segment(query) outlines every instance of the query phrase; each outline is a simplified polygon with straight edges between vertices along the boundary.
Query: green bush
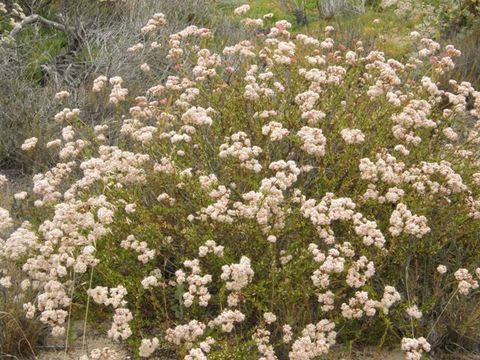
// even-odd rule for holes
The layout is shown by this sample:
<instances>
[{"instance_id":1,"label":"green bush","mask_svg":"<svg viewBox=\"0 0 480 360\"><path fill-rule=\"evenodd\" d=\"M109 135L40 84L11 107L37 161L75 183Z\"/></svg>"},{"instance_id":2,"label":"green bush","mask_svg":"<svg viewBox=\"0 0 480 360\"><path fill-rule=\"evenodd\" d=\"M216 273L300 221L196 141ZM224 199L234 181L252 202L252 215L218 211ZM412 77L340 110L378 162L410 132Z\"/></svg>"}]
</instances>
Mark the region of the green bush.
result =
<instances>
[{"instance_id":1,"label":"green bush","mask_svg":"<svg viewBox=\"0 0 480 360\"><path fill-rule=\"evenodd\" d=\"M439 8L438 15L443 34L449 36L457 34L459 32L476 30L477 37L478 35L478 29L480 26L480 1L476 0L467 0L455 1L447 0L442 2Z\"/></svg>"},{"instance_id":2,"label":"green bush","mask_svg":"<svg viewBox=\"0 0 480 360\"><path fill-rule=\"evenodd\" d=\"M458 52L452 45L443 49L431 39L418 40L419 52L406 63L387 58L379 51L366 52L360 43L350 50L335 43L333 27L319 40L301 34L291 39L288 22L264 23L273 28L267 37L252 31L249 41L233 43L217 55L215 33L193 26L158 40L165 18L157 13L142 30L142 45L131 51L144 72L143 92L127 91L129 82L119 77L95 79L93 98L112 107L112 127L120 127L120 138L108 138L108 127L91 128L82 114L65 114L58 165L34 177L33 191L18 210L16 228L0 245L0 256L21 266L38 297L25 307L58 336L64 336L69 320L85 317L89 322L102 321L114 314L109 337L128 341L138 356L147 356L160 348L175 347L178 358L313 359L326 355L334 342L401 346L410 360L446 343L449 330L463 327L454 314L462 308L478 312L472 305L478 295L480 198L479 143L480 94L467 83L450 81L441 89L436 84L451 71ZM170 62L168 79L155 65L166 58ZM35 138L22 146L28 155L35 151ZM4 214L0 229L10 231L10 217ZM158 41L168 54L158 53Z\"/></svg>"}]
</instances>

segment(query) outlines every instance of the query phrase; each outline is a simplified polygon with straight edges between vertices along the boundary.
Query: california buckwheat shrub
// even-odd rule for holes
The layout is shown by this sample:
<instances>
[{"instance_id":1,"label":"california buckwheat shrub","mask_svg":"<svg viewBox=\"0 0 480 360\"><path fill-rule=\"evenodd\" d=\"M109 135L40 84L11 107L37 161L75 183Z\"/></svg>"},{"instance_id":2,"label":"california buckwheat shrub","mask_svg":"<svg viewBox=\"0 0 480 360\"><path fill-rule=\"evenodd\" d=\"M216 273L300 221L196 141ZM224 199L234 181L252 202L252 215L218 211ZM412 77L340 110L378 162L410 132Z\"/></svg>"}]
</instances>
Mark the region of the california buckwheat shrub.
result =
<instances>
[{"instance_id":1,"label":"california buckwheat shrub","mask_svg":"<svg viewBox=\"0 0 480 360\"><path fill-rule=\"evenodd\" d=\"M322 38L290 34L288 21L269 24L270 16L243 22L248 28L270 24L270 32L218 49L212 31L192 25L171 35L163 43L156 35L169 19L156 13L141 30L143 42L133 45L128 53L146 52L138 66L150 69L143 93L129 89L122 77L98 75L91 90L114 109L121 138L114 143L106 136L109 126L85 127L80 109L66 109L57 117L65 126L59 139L27 139L23 150L58 149L59 163L33 177L32 191L23 198L18 215L0 208L0 258L22 267L22 289L36 291L36 300L24 303L25 316L48 325L54 336L67 336L70 320L97 318L111 322L108 335L115 340L129 340L139 357L152 357L159 348L173 347L179 359L201 359L238 350L238 359L316 359L328 353L335 344L356 339L364 343L391 342L404 349L407 359L416 359L440 345L447 326L455 326L455 304L468 305L477 300L480 277L477 230L480 223L480 93L466 82L440 82L452 67L459 52L428 39L418 40L418 51L405 64L376 50L367 53L360 44L351 50L337 44L330 26ZM167 48L171 71L163 82L150 64L158 47ZM0 287L10 288L11 274L1 268ZM248 5L235 9L236 16L248 14Z\"/></svg>"}]
</instances>

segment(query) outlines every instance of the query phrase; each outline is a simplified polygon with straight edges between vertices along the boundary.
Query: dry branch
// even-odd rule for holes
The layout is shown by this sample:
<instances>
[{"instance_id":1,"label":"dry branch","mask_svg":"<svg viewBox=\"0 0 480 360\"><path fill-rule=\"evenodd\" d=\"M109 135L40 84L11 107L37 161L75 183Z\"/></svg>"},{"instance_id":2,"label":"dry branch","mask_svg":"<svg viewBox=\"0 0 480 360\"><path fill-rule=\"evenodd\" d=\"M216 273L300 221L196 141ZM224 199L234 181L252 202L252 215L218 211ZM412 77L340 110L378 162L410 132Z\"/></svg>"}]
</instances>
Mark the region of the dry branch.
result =
<instances>
[{"instance_id":1,"label":"dry branch","mask_svg":"<svg viewBox=\"0 0 480 360\"><path fill-rule=\"evenodd\" d=\"M17 23L10 33L10 37L15 38L23 27L34 23L39 22L44 25L63 32L75 36L75 29L66 26L62 24L45 18L37 14L33 14L24 18L23 18L21 22Z\"/></svg>"}]
</instances>

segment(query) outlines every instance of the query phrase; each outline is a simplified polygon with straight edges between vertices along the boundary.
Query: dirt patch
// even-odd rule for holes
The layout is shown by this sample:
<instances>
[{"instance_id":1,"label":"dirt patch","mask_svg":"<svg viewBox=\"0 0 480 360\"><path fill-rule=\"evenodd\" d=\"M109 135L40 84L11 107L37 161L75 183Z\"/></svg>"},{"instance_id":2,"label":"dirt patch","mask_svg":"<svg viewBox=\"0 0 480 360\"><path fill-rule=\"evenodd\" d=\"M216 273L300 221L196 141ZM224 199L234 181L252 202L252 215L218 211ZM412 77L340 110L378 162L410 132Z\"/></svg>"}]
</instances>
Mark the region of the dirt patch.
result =
<instances>
[{"instance_id":1,"label":"dirt patch","mask_svg":"<svg viewBox=\"0 0 480 360\"><path fill-rule=\"evenodd\" d=\"M370 347L361 349L356 349L350 350L340 345L340 346L332 348L329 355L326 359L331 360L405 360L405 354L400 348L392 349L379 349L374 347ZM451 354L439 352L431 353L426 355L425 360L480 360L480 354L464 353L451 353Z\"/></svg>"},{"instance_id":2,"label":"dirt patch","mask_svg":"<svg viewBox=\"0 0 480 360\"><path fill-rule=\"evenodd\" d=\"M93 337L88 335L87 340L88 345L83 350L82 345L82 340L76 342L69 347L67 353L62 347L50 346L52 347L47 346L39 355L38 360L78 360L81 356L89 354L94 349L102 349L106 347L115 351L117 355L116 359L121 360L133 359L125 349L120 345L111 341L110 339L100 336Z\"/></svg>"},{"instance_id":3,"label":"dirt patch","mask_svg":"<svg viewBox=\"0 0 480 360\"><path fill-rule=\"evenodd\" d=\"M127 360L135 358L129 350L125 343L113 341L106 336L106 331L100 331L93 329L87 329L85 339L83 341L83 322L79 321L72 324L71 335L72 340L69 342L68 351L65 351L65 339L48 338L46 344L39 353L38 360L79 360L82 355L90 355L92 350L97 349L101 350L105 348L115 351L116 356L110 360ZM149 358L149 360L177 360L175 356L164 354L157 354Z\"/></svg>"},{"instance_id":4,"label":"dirt patch","mask_svg":"<svg viewBox=\"0 0 480 360\"><path fill-rule=\"evenodd\" d=\"M83 337L83 322L78 322L73 324L72 335L71 334L72 340L69 342L67 351L65 351L65 339L61 338L48 338L46 343L39 355L38 360L78 360L81 356L90 354L92 350L108 348L112 350L117 354L115 359L122 360L127 360L133 358L122 344L113 341L104 334L102 334L94 330L88 330L84 340Z\"/></svg>"},{"instance_id":5,"label":"dirt patch","mask_svg":"<svg viewBox=\"0 0 480 360\"><path fill-rule=\"evenodd\" d=\"M326 359L331 360L404 360L404 353L400 349L396 349L388 350L371 348L367 349L359 349L349 350L342 346L338 346L331 348L329 355Z\"/></svg>"}]
</instances>

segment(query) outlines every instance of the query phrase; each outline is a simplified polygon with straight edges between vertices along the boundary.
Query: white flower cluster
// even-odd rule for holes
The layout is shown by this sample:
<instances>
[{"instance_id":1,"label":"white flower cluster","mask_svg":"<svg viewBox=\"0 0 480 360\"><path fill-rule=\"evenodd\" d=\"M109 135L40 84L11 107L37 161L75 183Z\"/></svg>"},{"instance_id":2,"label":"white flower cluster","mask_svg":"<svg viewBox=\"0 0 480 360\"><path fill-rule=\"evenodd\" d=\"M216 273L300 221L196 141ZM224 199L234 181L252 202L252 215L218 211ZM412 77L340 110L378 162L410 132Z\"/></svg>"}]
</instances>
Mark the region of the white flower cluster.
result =
<instances>
[{"instance_id":1,"label":"white flower cluster","mask_svg":"<svg viewBox=\"0 0 480 360\"><path fill-rule=\"evenodd\" d=\"M341 135L344 141L348 144L357 144L361 143L365 141L365 136L361 130L357 129L344 129L341 131Z\"/></svg>"},{"instance_id":2,"label":"white flower cluster","mask_svg":"<svg viewBox=\"0 0 480 360\"><path fill-rule=\"evenodd\" d=\"M60 100L65 99L69 97L70 97L70 93L68 91L62 90L64 91L61 91L55 94L55 96L54 96L56 100Z\"/></svg>"},{"instance_id":3,"label":"white flower cluster","mask_svg":"<svg viewBox=\"0 0 480 360\"><path fill-rule=\"evenodd\" d=\"M310 110L302 113L302 119L305 119L309 125L313 125L318 124L319 121L325 118L326 114L324 112L317 110Z\"/></svg>"},{"instance_id":4,"label":"white flower cluster","mask_svg":"<svg viewBox=\"0 0 480 360\"><path fill-rule=\"evenodd\" d=\"M170 35L169 40L169 45L170 49L166 58L178 63L177 64L178 69L182 68L181 61L185 52L184 51L181 46L183 41L191 37L197 36L201 38L209 38L212 34L210 30L205 28L199 28L195 25L191 25L186 28L174 34ZM171 85L167 83L166 86L168 89ZM174 80L171 76L169 80ZM183 79L189 83L188 79Z\"/></svg>"},{"instance_id":5,"label":"white flower cluster","mask_svg":"<svg viewBox=\"0 0 480 360\"><path fill-rule=\"evenodd\" d=\"M428 352L432 349L430 345L425 338L421 337L417 339L415 338L403 338L401 343L401 347L405 353L405 360L421 360L423 352Z\"/></svg>"},{"instance_id":6,"label":"white flower cluster","mask_svg":"<svg viewBox=\"0 0 480 360\"><path fill-rule=\"evenodd\" d=\"M409 210L405 204L399 203L396 208L392 213L390 219L390 226L389 230L392 236L398 236L402 233L412 235L418 238L421 238L432 230L427 226L427 220L425 216L419 216L415 215Z\"/></svg>"},{"instance_id":7,"label":"white flower cluster","mask_svg":"<svg viewBox=\"0 0 480 360\"><path fill-rule=\"evenodd\" d=\"M110 288L98 286L92 289L87 290L87 294L92 297L92 298L96 303L105 305L106 306L112 305L114 308L118 308L120 306L124 306L128 303L124 299L125 295L127 295L127 290L121 284L115 288Z\"/></svg>"},{"instance_id":8,"label":"white flower cluster","mask_svg":"<svg viewBox=\"0 0 480 360\"><path fill-rule=\"evenodd\" d=\"M465 295L469 294L471 290L479 288L479 284L477 280L474 279L467 269L462 268L457 270L454 274L455 278L458 282L458 290L461 294ZM477 272L477 276L479 274L478 270Z\"/></svg>"},{"instance_id":9,"label":"white flower cluster","mask_svg":"<svg viewBox=\"0 0 480 360\"><path fill-rule=\"evenodd\" d=\"M246 28L250 29L254 29L262 27L264 23L263 19L259 19L245 18L246 19L242 19L241 22Z\"/></svg>"},{"instance_id":10,"label":"white flower cluster","mask_svg":"<svg viewBox=\"0 0 480 360\"><path fill-rule=\"evenodd\" d=\"M0 175L0 187L2 187L8 183L8 179L5 175L1 174Z\"/></svg>"},{"instance_id":11,"label":"white flower cluster","mask_svg":"<svg viewBox=\"0 0 480 360\"><path fill-rule=\"evenodd\" d=\"M289 354L289 360L312 360L328 353L331 346L333 346L336 342L335 324L328 320L324 319L315 324L308 324L302 331L302 336L295 340L292 346L292 349Z\"/></svg>"},{"instance_id":12,"label":"white flower cluster","mask_svg":"<svg viewBox=\"0 0 480 360\"><path fill-rule=\"evenodd\" d=\"M255 52L253 50L255 49L251 42L247 40L244 40L232 46L228 46L224 48L223 53L223 54L227 56L230 55L239 54L241 57L246 58L255 58L256 56ZM228 67L227 70L229 69L231 73L234 70L233 67Z\"/></svg>"},{"instance_id":13,"label":"white flower cluster","mask_svg":"<svg viewBox=\"0 0 480 360\"><path fill-rule=\"evenodd\" d=\"M201 209L201 217L205 222L208 217L215 221L226 223L233 223L233 211L229 210L228 207L230 200L231 190L226 188L224 185L219 185L217 189L213 189L209 194L211 198L216 200L216 202L207 206L207 207ZM192 219L193 221L193 214Z\"/></svg>"},{"instance_id":14,"label":"white flower cluster","mask_svg":"<svg viewBox=\"0 0 480 360\"><path fill-rule=\"evenodd\" d=\"M257 349L261 356L258 360L278 360L273 347L270 343L270 338L271 332L265 329L259 328L252 336L252 338L257 345Z\"/></svg>"},{"instance_id":15,"label":"white flower cluster","mask_svg":"<svg viewBox=\"0 0 480 360\"><path fill-rule=\"evenodd\" d=\"M216 54L212 54L208 49L200 49L197 54L198 58L197 60L197 64L192 70L193 75L195 76L195 80L199 81L203 81L207 79L215 77L217 74L216 67L219 67L221 64L221 60L220 55Z\"/></svg>"},{"instance_id":16,"label":"white flower cluster","mask_svg":"<svg viewBox=\"0 0 480 360\"><path fill-rule=\"evenodd\" d=\"M12 226L13 226L13 221L8 210L4 209L5 208L0 207L0 232L2 233L7 230Z\"/></svg>"},{"instance_id":17,"label":"white flower cluster","mask_svg":"<svg viewBox=\"0 0 480 360\"><path fill-rule=\"evenodd\" d=\"M126 100L126 96L128 95L128 89L126 88L122 88L123 79L121 77L117 76L109 79L110 84L113 86L111 92L109 96L109 103L112 104L116 105Z\"/></svg>"},{"instance_id":18,"label":"white flower cluster","mask_svg":"<svg viewBox=\"0 0 480 360\"><path fill-rule=\"evenodd\" d=\"M436 269L439 274L445 274L447 272L447 268L446 266L441 264L442 265L438 265L438 267Z\"/></svg>"},{"instance_id":19,"label":"white flower cluster","mask_svg":"<svg viewBox=\"0 0 480 360\"><path fill-rule=\"evenodd\" d=\"M279 42L278 42L272 58L277 64L291 64L293 57L294 59L296 46L293 42L287 41L289 42L281 41Z\"/></svg>"},{"instance_id":20,"label":"white flower cluster","mask_svg":"<svg viewBox=\"0 0 480 360\"><path fill-rule=\"evenodd\" d=\"M211 115L215 112L211 108L205 109L201 107L192 107L186 111L182 116L182 120L185 124L189 124L195 126L200 126L204 125L211 126L213 121L209 115Z\"/></svg>"},{"instance_id":21,"label":"white flower cluster","mask_svg":"<svg viewBox=\"0 0 480 360\"><path fill-rule=\"evenodd\" d=\"M272 121L262 127L262 134L264 135L268 135L271 141L278 141L289 135L289 130L284 128L283 127L281 123L273 121Z\"/></svg>"},{"instance_id":22,"label":"white flower cluster","mask_svg":"<svg viewBox=\"0 0 480 360\"><path fill-rule=\"evenodd\" d=\"M225 143L220 146L219 158L223 158L232 157L238 159L241 167L246 169L251 170L256 173L260 172L262 169L262 167L256 158L262 153L262 149L260 147L251 145L251 142L246 133L242 132L237 132L230 137L225 139Z\"/></svg>"},{"instance_id":23,"label":"white flower cluster","mask_svg":"<svg viewBox=\"0 0 480 360\"><path fill-rule=\"evenodd\" d=\"M275 322L277 319L276 315L274 313L270 312L265 312L263 316L265 321L267 324L271 324Z\"/></svg>"},{"instance_id":24,"label":"white flower cluster","mask_svg":"<svg viewBox=\"0 0 480 360\"><path fill-rule=\"evenodd\" d=\"M101 180L107 182L114 175L119 185L115 186L120 187L125 184L144 183L145 179L145 170L142 166L150 159L148 155L123 151L116 147L105 146L101 145L99 149L99 157L95 157L83 162L80 166L84 174L83 178L78 181L76 185L81 188L87 187L96 181Z\"/></svg>"},{"instance_id":25,"label":"white flower cluster","mask_svg":"<svg viewBox=\"0 0 480 360\"><path fill-rule=\"evenodd\" d=\"M322 263L320 267L315 271L311 277L311 279L315 287L319 287L322 289L326 289L330 284L330 274L336 274L344 272L345 262L345 258L341 256L339 251L337 249L333 248L330 249L327 256L318 250L317 245L313 244L309 244L309 250L314 256L314 261Z\"/></svg>"},{"instance_id":26,"label":"white flower cluster","mask_svg":"<svg viewBox=\"0 0 480 360\"><path fill-rule=\"evenodd\" d=\"M201 272L200 263L198 259L188 260L183 263L183 266L190 269L190 274L186 275L184 271L180 269L175 272L177 284L188 283L188 292L183 293L183 302L186 307L191 307L196 296L198 295L199 305L203 307L207 307L211 296L206 285L212 282L212 275L208 274L201 276Z\"/></svg>"},{"instance_id":27,"label":"white flower cluster","mask_svg":"<svg viewBox=\"0 0 480 360\"><path fill-rule=\"evenodd\" d=\"M0 286L6 289L10 288L12 284L11 281L11 277L9 276L4 276L0 278ZM33 312L35 311L33 308Z\"/></svg>"},{"instance_id":28,"label":"white flower cluster","mask_svg":"<svg viewBox=\"0 0 480 360\"><path fill-rule=\"evenodd\" d=\"M292 325L285 324L282 328L282 332L283 334L282 339L285 344L289 344L293 339Z\"/></svg>"},{"instance_id":29,"label":"white flower cluster","mask_svg":"<svg viewBox=\"0 0 480 360\"><path fill-rule=\"evenodd\" d=\"M397 302L401 301L401 296L396 289L392 286L386 286L384 290L384 293L380 302L377 304L380 309L385 313L383 314L387 314L389 313L389 309Z\"/></svg>"},{"instance_id":30,"label":"white flower cluster","mask_svg":"<svg viewBox=\"0 0 480 360\"><path fill-rule=\"evenodd\" d=\"M58 281L50 280L44 286L44 292L37 297L37 309L41 312L40 316L40 320L42 323L50 325L52 328L52 336L62 336L65 332L64 324L68 314L68 312L61 309L69 306L71 302L71 298L67 296L64 285Z\"/></svg>"},{"instance_id":31,"label":"white flower cluster","mask_svg":"<svg viewBox=\"0 0 480 360\"><path fill-rule=\"evenodd\" d=\"M220 245L217 245L215 241L211 240L207 240L204 245L200 246L199 249L199 257L205 257L207 254L212 253L215 255L219 257L223 257L223 255L224 247Z\"/></svg>"},{"instance_id":32,"label":"white flower cluster","mask_svg":"<svg viewBox=\"0 0 480 360\"><path fill-rule=\"evenodd\" d=\"M318 100L320 96L319 95L319 94L313 91L306 91L306 92L298 94L295 98L295 102L299 105L300 109L304 114L309 111L314 111L313 109L315 104ZM313 112L311 117L323 118L324 114L323 113ZM323 114L323 116L319 116L319 114ZM307 117L307 115L303 116Z\"/></svg>"},{"instance_id":33,"label":"white flower cluster","mask_svg":"<svg viewBox=\"0 0 480 360\"><path fill-rule=\"evenodd\" d=\"M361 318L365 315L370 317L376 315L376 307L379 305L376 301L369 299L368 293L364 291L356 291L354 297L350 298L349 302L341 304L342 315L347 319L357 319Z\"/></svg>"},{"instance_id":34,"label":"white flower cluster","mask_svg":"<svg viewBox=\"0 0 480 360\"><path fill-rule=\"evenodd\" d=\"M302 127L302 129L297 132L297 136L299 136L303 143L302 149L307 153L311 155L318 156L320 157L325 155L326 139L321 129L308 127Z\"/></svg>"},{"instance_id":35,"label":"white flower cluster","mask_svg":"<svg viewBox=\"0 0 480 360\"><path fill-rule=\"evenodd\" d=\"M153 354L160 345L159 341L156 337L151 339L142 339L139 349L139 356L147 358Z\"/></svg>"},{"instance_id":36,"label":"white flower cluster","mask_svg":"<svg viewBox=\"0 0 480 360\"><path fill-rule=\"evenodd\" d=\"M142 26L141 32L144 34L151 32L159 28L163 27L166 23L166 19L164 14L162 13L155 13L152 18L148 20L147 24L143 27Z\"/></svg>"},{"instance_id":37,"label":"white flower cluster","mask_svg":"<svg viewBox=\"0 0 480 360\"><path fill-rule=\"evenodd\" d=\"M385 242L385 239L382 233L377 227L376 222L365 219L362 214L354 211L356 204L349 198L344 198L334 199L332 193L327 193L318 204L314 199L303 200L301 203L301 212L305 218L309 218L316 227L319 236L326 244L333 244L335 241L335 237L330 225L333 221L340 220L351 220L355 228L355 233L363 238L363 243L368 246L374 245L377 247L382 248Z\"/></svg>"},{"instance_id":38,"label":"white flower cluster","mask_svg":"<svg viewBox=\"0 0 480 360\"><path fill-rule=\"evenodd\" d=\"M222 270L221 279L226 281L226 286L227 290L231 291L228 297L228 306L237 306L239 303L239 294L243 288L247 286L252 280L254 275L254 272L251 267L250 259L244 256L243 255L238 264L226 265L222 266Z\"/></svg>"},{"instance_id":39,"label":"white flower cluster","mask_svg":"<svg viewBox=\"0 0 480 360\"><path fill-rule=\"evenodd\" d=\"M131 249L140 254L137 259L144 264L145 264L154 259L155 255L155 250L149 248L147 243L144 241L138 242L140 241L136 240L134 235L129 235L126 239L121 242L120 246L125 249Z\"/></svg>"},{"instance_id":40,"label":"white flower cluster","mask_svg":"<svg viewBox=\"0 0 480 360\"><path fill-rule=\"evenodd\" d=\"M109 337L116 341L120 340L124 340L132 335L132 331L128 323L133 320L133 316L130 310L126 308L116 308L113 318L112 326L108 332L108 337Z\"/></svg>"},{"instance_id":41,"label":"white flower cluster","mask_svg":"<svg viewBox=\"0 0 480 360\"><path fill-rule=\"evenodd\" d=\"M190 348L197 338L203 335L206 328L206 325L196 320L192 320L187 324L183 325L179 325L174 328L167 329L165 339L170 342L177 345L181 345L184 342L188 349L189 346Z\"/></svg>"},{"instance_id":42,"label":"white flower cluster","mask_svg":"<svg viewBox=\"0 0 480 360\"><path fill-rule=\"evenodd\" d=\"M349 268L347 276L346 281L348 285L354 288L359 288L366 284L367 280L372 277L375 273L375 267L373 262L368 260L365 256L361 256L357 261L353 263L351 267ZM361 273L362 269L365 272Z\"/></svg>"},{"instance_id":43,"label":"white flower cluster","mask_svg":"<svg viewBox=\"0 0 480 360\"><path fill-rule=\"evenodd\" d=\"M103 89L106 85L108 81L108 79L106 76L102 75L101 75L94 80L92 90L94 92L99 92L103 90Z\"/></svg>"},{"instance_id":44,"label":"white flower cluster","mask_svg":"<svg viewBox=\"0 0 480 360\"><path fill-rule=\"evenodd\" d=\"M243 255L238 264L226 265L222 266L222 272L221 279L226 281L226 288L231 291L240 291L244 287L250 283L254 275L254 273L251 267L250 259L244 256Z\"/></svg>"},{"instance_id":45,"label":"white flower cluster","mask_svg":"<svg viewBox=\"0 0 480 360\"><path fill-rule=\"evenodd\" d=\"M54 116L54 120L58 123L62 123L80 116L80 109L76 108L72 109L68 108L64 108L63 110L58 113Z\"/></svg>"},{"instance_id":46,"label":"white flower cluster","mask_svg":"<svg viewBox=\"0 0 480 360\"><path fill-rule=\"evenodd\" d=\"M91 350L89 358L87 355L80 356L79 360L113 360L118 359L119 355L118 354L115 350L111 349L108 347L103 347L102 349L98 348ZM107 0L102 0L105 1Z\"/></svg>"},{"instance_id":47,"label":"white flower cluster","mask_svg":"<svg viewBox=\"0 0 480 360\"><path fill-rule=\"evenodd\" d=\"M239 202L234 203L238 216L246 218L256 218L257 222L261 226L263 231L268 234L271 229L283 229L285 214L281 206L284 200L283 192L292 186L298 178L300 170L292 160L287 162L280 160L269 165L269 169L276 172L274 177L263 179L258 192L251 191L241 196L246 201L246 205ZM273 242L276 241L273 237L269 237L269 241ZM273 226L270 222L274 219Z\"/></svg>"},{"instance_id":48,"label":"white flower cluster","mask_svg":"<svg viewBox=\"0 0 480 360\"><path fill-rule=\"evenodd\" d=\"M151 115L148 110L132 108L129 110L134 118L124 120L121 130L120 130L122 134L136 141L146 144L152 140L157 132L158 128L151 126L143 126L143 124L140 120L140 117L143 116L150 117Z\"/></svg>"},{"instance_id":49,"label":"white flower cluster","mask_svg":"<svg viewBox=\"0 0 480 360\"><path fill-rule=\"evenodd\" d=\"M189 353L184 357L184 360L206 360L208 359L207 355L211 350L211 346L217 341L211 337L207 337L206 339L198 344L198 347L190 349Z\"/></svg>"},{"instance_id":50,"label":"white flower cluster","mask_svg":"<svg viewBox=\"0 0 480 360\"><path fill-rule=\"evenodd\" d=\"M245 14L250 10L250 6L247 4L243 5L242 5L234 9L234 14L238 16L244 15Z\"/></svg>"},{"instance_id":51,"label":"white flower cluster","mask_svg":"<svg viewBox=\"0 0 480 360\"><path fill-rule=\"evenodd\" d=\"M34 149L38 141L38 138L34 137L32 137L27 139L26 139L22 145L21 148L23 151L28 151Z\"/></svg>"},{"instance_id":52,"label":"white flower cluster","mask_svg":"<svg viewBox=\"0 0 480 360\"><path fill-rule=\"evenodd\" d=\"M157 198L158 201L161 202L168 204L171 206L173 206L175 203L175 198L171 197L170 195L166 193L161 193Z\"/></svg>"},{"instance_id":53,"label":"white flower cluster","mask_svg":"<svg viewBox=\"0 0 480 360\"><path fill-rule=\"evenodd\" d=\"M213 327L220 326L223 332L228 333L232 332L234 328L235 323L243 322L245 319L245 315L238 310L233 310L227 309L221 313L214 319L209 322L209 327Z\"/></svg>"},{"instance_id":54,"label":"white flower cluster","mask_svg":"<svg viewBox=\"0 0 480 360\"><path fill-rule=\"evenodd\" d=\"M0 254L9 258L13 260L17 260L21 257L32 253L33 250L38 249L40 245L38 240L38 236L31 230L31 226L29 222L24 222L20 227L13 231L3 244ZM0 208L0 217L2 216L2 212ZM2 229L1 222L0 223L0 230ZM62 275L65 272L61 271ZM4 225L8 225L8 221L7 223Z\"/></svg>"},{"instance_id":55,"label":"white flower cluster","mask_svg":"<svg viewBox=\"0 0 480 360\"><path fill-rule=\"evenodd\" d=\"M413 318L418 319L422 318L423 314L422 313L418 308L417 305L414 305L406 309L407 315Z\"/></svg>"},{"instance_id":56,"label":"white flower cluster","mask_svg":"<svg viewBox=\"0 0 480 360\"><path fill-rule=\"evenodd\" d=\"M321 307L322 311L326 312L330 311L334 309L334 303L335 297L334 293L329 290L324 293L319 293L318 296L318 302L323 305Z\"/></svg>"},{"instance_id":57,"label":"white flower cluster","mask_svg":"<svg viewBox=\"0 0 480 360\"><path fill-rule=\"evenodd\" d=\"M433 128L438 125L432 120L428 118L431 112L431 106L426 100L412 100L402 111L401 113L392 115L392 122L395 124L392 128L393 135L399 140L404 141L408 144L418 145L421 141L420 136L416 135L413 129L426 128Z\"/></svg>"}]
</instances>

